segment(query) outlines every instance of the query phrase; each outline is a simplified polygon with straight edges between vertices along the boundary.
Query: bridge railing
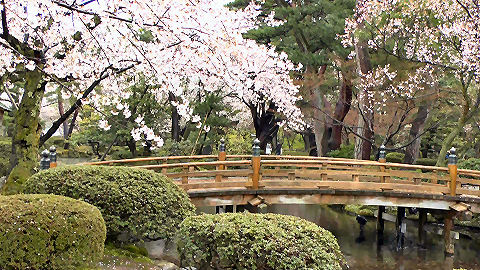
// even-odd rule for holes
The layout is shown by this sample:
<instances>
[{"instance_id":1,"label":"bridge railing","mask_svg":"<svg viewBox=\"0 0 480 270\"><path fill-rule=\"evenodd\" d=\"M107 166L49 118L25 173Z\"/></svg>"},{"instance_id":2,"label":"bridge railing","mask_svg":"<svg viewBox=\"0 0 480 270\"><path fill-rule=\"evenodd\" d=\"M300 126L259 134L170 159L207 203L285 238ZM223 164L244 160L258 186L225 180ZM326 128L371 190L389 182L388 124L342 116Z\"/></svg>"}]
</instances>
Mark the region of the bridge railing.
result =
<instances>
[{"instance_id":1,"label":"bridge railing","mask_svg":"<svg viewBox=\"0 0 480 270\"><path fill-rule=\"evenodd\" d=\"M224 142L222 141L219 155L205 155L145 158L87 163L91 165L130 165L135 167L154 170L162 173L171 178L187 190L196 189L247 188L286 188L290 189L301 188L328 189L356 189L376 191L390 191L415 192L450 195L480 196L480 171L466 170L456 170L456 164L451 164L447 167L424 166L394 163L386 163L382 153L379 161L354 160L350 159L321 157L292 156L259 155L259 146L254 145L254 155L226 155Z\"/></svg>"}]
</instances>

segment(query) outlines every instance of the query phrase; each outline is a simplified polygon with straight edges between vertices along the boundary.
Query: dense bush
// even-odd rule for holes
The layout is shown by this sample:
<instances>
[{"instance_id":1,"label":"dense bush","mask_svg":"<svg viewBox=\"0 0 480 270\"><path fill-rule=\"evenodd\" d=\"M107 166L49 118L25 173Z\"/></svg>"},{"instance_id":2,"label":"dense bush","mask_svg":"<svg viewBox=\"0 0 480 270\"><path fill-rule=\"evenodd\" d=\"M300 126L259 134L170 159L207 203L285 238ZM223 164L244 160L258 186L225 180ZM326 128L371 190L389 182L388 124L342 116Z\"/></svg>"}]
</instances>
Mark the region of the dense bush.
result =
<instances>
[{"instance_id":1,"label":"dense bush","mask_svg":"<svg viewBox=\"0 0 480 270\"><path fill-rule=\"evenodd\" d=\"M395 152L391 152L386 154L386 160L387 162L396 163L403 163L403 162L405 155L404 153Z\"/></svg>"},{"instance_id":2,"label":"dense bush","mask_svg":"<svg viewBox=\"0 0 480 270\"><path fill-rule=\"evenodd\" d=\"M60 196L50 195L13 195L11 196L0 196L0 269L74 269L92 264L102 258L104 249L104 243L106 235L106 228L100 212L97 208L84 202Z\"/></svg>"},{"instance_id":3,"label":"dense bush","mask_svg":"<svg viewBox=\"0 0 480 270\"><path fill-rule=\"evenodd\" d=\"M126 233L130 240L169 238L173 236L180 223L187 217L193 214L195 210L185 192L169 179L162 175L149 170L121 167L95 166L66 166L40 172L32 176L26 183L25 191L31 193L51 193L84 200L98 207L102 213L106 223L108 236L116 237L120 234Z\"/></svg>"},{"instance_id":4,"label":"dense bush","mask_svg":"<svg viewBox=\"0 0 480 270\"><path fill-rule=\"evenodd\" d=\"M469 158L471 159L463 160L459 161L458 166L461 169L480 170L480 159L476 158Z\"/></svg>"},{"instance_id":5,"label":"dense bush","mask_svg":"<svg viewBox=\"0 0 480 270\"><path fill-rule=\"evenodd\" d=\"M352 144L346 145L342 144L339 149L331 151L327 153L327 156L337 158L348 158L353 159L354 157L354 144Z\"/></svg>"},{"instance_id":6,"label":"dense bush","mask_svg":"<svg viewBox=\"0 0 480 270\"><path fill-rule=\"evenodd\" d=\"M344 259L334 236L328 231L311 222L296 217L274 214L259 214L237 213L233 214L203 215L190 217L183 221L178 232L177 244L182 266L192 266L198 269L328 269L340 269L344 264Z\"/></svg>"},{"instance_id":7,"label":"dense bush","mask_svg":"<svg viewBox=\"0 0 480 270\"><path fill-rule=\"evenodd\" d=\"M436 159L424 158L418 158L415 163L415 164L419 165L430 166L435 166L436 164Z\"/></svg>"}]
</instances>

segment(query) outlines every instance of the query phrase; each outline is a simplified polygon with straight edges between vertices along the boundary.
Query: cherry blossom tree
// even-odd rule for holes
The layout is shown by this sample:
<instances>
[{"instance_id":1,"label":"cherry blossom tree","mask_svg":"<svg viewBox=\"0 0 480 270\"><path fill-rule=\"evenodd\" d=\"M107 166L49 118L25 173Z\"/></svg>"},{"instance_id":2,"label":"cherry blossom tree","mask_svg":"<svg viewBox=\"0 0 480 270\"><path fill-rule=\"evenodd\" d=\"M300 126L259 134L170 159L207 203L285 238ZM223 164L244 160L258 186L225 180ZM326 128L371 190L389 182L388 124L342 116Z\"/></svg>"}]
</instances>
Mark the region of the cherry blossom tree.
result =
<instances>
[{"instance_id":1,"label":"cherry blossom tree","mask_svg":"<svg viewBox=\"0 0 480 270\"><path fill-rule=\"evenodd\" d=\"M228 88L238 100L253 104L270 100L274 102L280 112L292 119L300 118L300 112L295 106L297 89L288 75L293 66L288 60L275 52L273 48L258 45L242 38L241 33L251 28L256 11L253 5L242 11L232 12L221 6L212 4L211 0L146 1L109 0L97 1L35 0L2 1L1 6L2 32L0 36L0 75L10 81L23 81L25 85L23 96L16 115L11 164L13 169L3 190L6 194L17 192L22 181L30 175L37 162L38 147L55 132L68 117L85 103L95 106L115 104L115 108L127 118L131 115L131 108L120 101L128 99L129 91L122 91L133 83L130 79L139 73L148 78L157 99L165 100L172 94L177 97L188 97L179 83L186 76L192 81L201 82L206 89ZM65 93L77 97L77 101L42 136L38 117L42 98L49 88L55 89L60 86ZM132 132L134 138L145 136L161 147L163 140L140 119ZM183 117L193 117L187 98L181 98L173 104ZM102 127L109 128L109 123L101 120Z\"/></svg>"},{"instance_id":2,"label":"cherry blossom tree","mask_svg":"<svg viewBox=\"0 0 480 270\"><path fill-rule=\"evenodd\" d=\"M446 1L434 0L408 1L393 0L385 1L365 0L357 2L357 13L355 18L347 22L345 43L352 45L359 38L366 39L369 49L382 52L406 61L425 65L442 72L442 77L456 80L452 88L458 93L460 117L455 128L447 136L443 143L436 165L441 165L446 152L450 147L453 141L467 123L479 114L480 98L480 3L475 0L450 0Z\"/></svg>"}]
</instances>

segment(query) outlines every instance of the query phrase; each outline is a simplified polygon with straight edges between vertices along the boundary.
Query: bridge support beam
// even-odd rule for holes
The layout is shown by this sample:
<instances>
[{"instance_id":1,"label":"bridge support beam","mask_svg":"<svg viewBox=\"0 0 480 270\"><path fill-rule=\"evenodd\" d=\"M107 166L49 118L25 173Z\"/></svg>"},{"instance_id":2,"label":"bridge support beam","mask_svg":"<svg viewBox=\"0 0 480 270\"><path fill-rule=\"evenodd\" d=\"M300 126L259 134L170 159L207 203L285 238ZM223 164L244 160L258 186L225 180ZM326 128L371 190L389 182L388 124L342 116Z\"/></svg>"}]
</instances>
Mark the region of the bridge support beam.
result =
<instances>
[{"instance_id":1,"label":"bridge support beam","mask_svg":"<svg viewBox=\"0 0 480 270\"><path fill-rule=\"evenodd\" d=\"M397 250L398 250L402 249L404 245L405 237L404 235L406 231L406 223L404 223L405 211L405 207L398 207L397 209L396 228L396 234Z\"/></svg>"},{"instance_id":2,"label":"bridge support beam","mask_svg":"<svg viewBox=\"0 0 480 270\"><path fill-rule=\"evenodd\" d=\"M426 247L426 236L425 225L427 221L427 210L422 208L419 209L418 232L418 245L424 248Z\"/></svg>"},{"instance_id":3,"label":"bridge support beam","mask_svg":"<svg viewBox=\"0 0 480 270\"><path fill-rule=\"evenodd\" d=\"M454 217L456 214L456 212L452 210L445 212L444 219L444 228L443 232L445 248L445 254L450 255L454 255L454 240L452 235L451 232L453 228L453 221Z\"/></svg>"},{"instance_id":4,"label":"bridge support beam","mask_svg":"<svg viewBox=\"0 0 480 270\"><path fill-rule=\"evenodd\" d=\"M377 221L376 225L377 233L377 244L382 245L383 243L384 225L383 213L385 212L385 206L379 206L378 209Z\"/></svg>"}]
</instances>

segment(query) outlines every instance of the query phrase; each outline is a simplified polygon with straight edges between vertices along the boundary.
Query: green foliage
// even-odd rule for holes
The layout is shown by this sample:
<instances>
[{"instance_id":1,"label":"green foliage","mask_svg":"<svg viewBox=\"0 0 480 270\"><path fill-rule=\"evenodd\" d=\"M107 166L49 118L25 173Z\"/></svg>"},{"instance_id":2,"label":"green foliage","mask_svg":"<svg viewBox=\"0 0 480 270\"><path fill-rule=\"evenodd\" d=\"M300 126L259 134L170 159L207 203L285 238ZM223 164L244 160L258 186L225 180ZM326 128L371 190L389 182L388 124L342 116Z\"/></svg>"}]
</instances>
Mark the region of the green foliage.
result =
<instances>
[{"instance_id":1,"label":"green foliage","mask_svg":"<svg viewBox=\"0 0 480 270\"><path fill-rule=\"evenodd\" d=\"M403 162L405 155L404 153L395 152L391 152L386 154L386 161L392 163L403 163Z\"/></svg>"},{"instance_id":2,"label":"green foliage","mask_svg":"<svg viewBox=\"0 0 480 270\"><path fill-rule=\"evenodd\" d=\"M476 158L472 158L465 160L460 160L462 161L458 162L458 167L461 169L478 170L480 170L480 159Z\"/></svg>"},{"instance_id":3,"label":"green foliage","mask_svg":"<svg viewBox=\"0 0 480 270\"><path fill-rule=\"evenodd\" d=\"M181 156L190 155L193 147L193 143L192 142L188 140L184 140L179 142L177 142L171 139L164 140L164 144L156 153L157 156Z\"/></svg>"},{"instance_id":4,"label":"green foliage","mask_svg":"<svg viewBox=\"0 0 480 270\"><path fill-rule=\"evenodd\" d=\"M112 146L112 149L109 154L109 159L113 160L124 159L128 159L133 158L133 156L131 152L125 148L123 147L116 147L114 150Z\"/></svg>"},{"instance_id":5,"label":"green foliage","mask_svg":"<svg viewBox=\"0 0 480 270\"><path fill-rule=\"evenodd\" d=\"M252 145L253 141L251 135L251 133L247 130L231 129L226 135L226 146L227 150L226 150L228 154L252 154Z\"/></svg>"},{"instance_id":6,"label":"green foliage","mask_svg":"<svg viewBox=\"0 0 480 270\"><path fill-rule=\"evenodd\" d=\"M424 158L418 158L415 163L418 165L431 166L435 166L436 162L436 159Z\"/></svg>"},{"instance_id":7,"label":"green foliage","mask_svg":"<svg viewBox=\"0 0 480 270\"><path fill-rule=\"evenodd\" d=\"M66 166L39 172L33 176L26 182L25 191L32 193L51 193L83 200L98 207L102 213L106 223L108 236L114 238L123 233L127 235L130 240L169 238L173 236L183 219L193 214L195 210L185 192L165 176L148 170L123 167L93 166Z\"/></svg>"},{"instance_id":8,"label":"green foliage","mask_svg":"<svg viewBox=\"0 0 480 270\"><path fill-rule=\"evenodd\" d=\"M14 195L10 196L0 196L0 268L8 270L19 269L76 269L93 264L103 257L106 228L100 212L97 208L84 202L60 196L50 195Z\"/></svg>"},{"instance_id":9,"label":"green foliage","mask_svg":"<svg viewBox=\"0 0 480 270\"><path fill-rule=\"evenodd\" d=\"M317 0L305 2L299 2L295 5L279 5L273 0L268 0L260 3L262 12L258 19L259 23L257 28L249 31L244 36L260 43L265 44L274 44L278 50L286 52L291 60L295 63L301 63L305 66L319 67L324 64L330 64L329 59L330 53L334 52L342 56L348 55L349 49L343 47L336 35L344 33L345 19L354 13L355 1L351 0L332 1L326 0ZM273 12L275 13L274 19L285 21L280 26L271 26L263 22L266 17ZM241 8L245 6L246 1L237 1L228 5L233 8Z\"/></svg>"},{"instance_id":10,"label":"green foliage","mask_svg":"<svg viewBox=\"0 0 480 270\"><path fill-rule=\"evenodd\" d=\"M182 266L193 266L199 269L325 269L340 269L345 262L335 238L330 232L313 223L296 217L274 214L261 214L238 213L232 214L203 215L190 217L183 222L178 233L177 244Z\"/></svg>"},{"instance_id":11,"label":"green foliage","mask_svg":"<svg viewBox=\"0 0 480 270\"><path fill-rule=\"evenodd\" d=\"M334 150L327 153L327 156L331 157L340 158L348 158L353 159L354 157L354 144L344 145L343 143L340 147L340 149Z\"/></svg>"}]
</instances>

